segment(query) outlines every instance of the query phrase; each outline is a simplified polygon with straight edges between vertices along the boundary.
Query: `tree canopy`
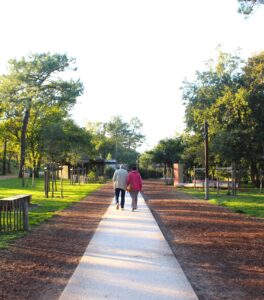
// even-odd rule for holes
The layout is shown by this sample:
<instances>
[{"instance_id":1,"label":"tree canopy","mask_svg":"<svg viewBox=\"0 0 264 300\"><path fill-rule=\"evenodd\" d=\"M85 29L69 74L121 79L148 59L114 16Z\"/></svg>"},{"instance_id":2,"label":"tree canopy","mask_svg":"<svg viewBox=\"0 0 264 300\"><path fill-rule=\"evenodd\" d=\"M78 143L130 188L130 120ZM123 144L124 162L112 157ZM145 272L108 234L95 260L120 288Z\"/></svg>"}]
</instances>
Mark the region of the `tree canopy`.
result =
<instances>
[{"instance_id":1,"label":"tree canopy","mask_svg":"<svg viewBox=\"0 0 264 300\"><path fill-rule=\"evenodd\" d=\"M238 8L239 13L246 15L248 15L252 14L255 8L259 5L264 4L264 0L238 0L239 4L239 10Z\"/></svg>"},{"instance_id":2,"label":"tree canopy","mask_svg":"<svg viewBox=\"0 0 264 300\"><path fill-rule=\"evenodd\" d=\"M124 121L121 116L117 115L118 116L112 116L109 121L105 123L97 122L96 123L88 122L86 128L92 136L92 142L96 151L96 154L104 158L109 157L114 158L120 163L126 163L129 165L135 164L138 156L137 148L144 142L145 138L142 132L143 123L136 117L132 118L128 123Z\"/></svg>"},{"instance_id":3,"label":"tree canopy","mask_svg":"<svg viewBox=\"0 0 264 300\"><path fill-rule=\"evenodd\" d=\"M70 58L63 54L41 53L43 54L31 54L20 59L9 59L9 66L7 74L0 76L0 143L4 146L0 148L0 154L4 157L4 161L14 159L19 163L19 174L22 178L24 167L38 168L41 162L58 162L76 165L83 161L98 159L114 158L120 163L127 163L129 166L136 163L139 155L137 148L143 143L145 138L142 132L143 123L135 117L127 122L123 120L121 116L113 116L107 123L88 123L86 128L79 127L70 117L69 111L76 102L77 97L83 93L83 86L79 79L75 80L70 78L70 72L76 70L74 58ZM5 168L5 162L2 167Z\"/></svg>"},{"instance_id":4,"label":"tree canopy","mask_svg":"<svg viewBox=\"0 0 264 300\"><path fill-rule=\"evenodd\" d=\"M186 122L188 131L196 136L200 136L200 138L195 138L190 135L186 149L191 147L191 142L196 140L202 147L203 139L203 133L202 126L205 119L209 124L209 138L211 153L211 164L218 164L216 163L229 164L233 162L239 165L243 164L245 168L245 161L252 171L252 179L258 177L256 169L263 165L264 160L264 146L263 142L264 138L264 126L263 122L264 114L264 104L263 100L264 92L264 52L254 55L244 62L236 55L232 55L220 52L218 59L215 63L211 64L208 70L196 73L196 79L191 82L184 82L182 87L183 93L183 97L186 108ZM185 157L191 157L190 150L186 150Z\"/></svg>"},{"instance_id":5,"label":"tree canopy","mask_svg":"<svg viewBox=\"0 0 264 300\"><path fill-rule=\"evenodd\" d=\"M31 54L26 57L22 57L20 60L14 59L9 60L9 73L0 77L0 96L2 101L1 106L2 117L6 123L13 124L10 130L20 141L20 177L25 163L27 147L26 143L29 133L34 133L34 129L40 122L40 120L50 113L50 111L59 111L66 117L69 110L76 102L76 98L82 94L83 88L82 83L78 80L64 80L59 77L59 74L67 70L71 69L75 62L75 59L69 58L65 55L57 54L44 53L40 54ZM29 131L29 126L32 129Z\"/></svg>"}]
</instances>

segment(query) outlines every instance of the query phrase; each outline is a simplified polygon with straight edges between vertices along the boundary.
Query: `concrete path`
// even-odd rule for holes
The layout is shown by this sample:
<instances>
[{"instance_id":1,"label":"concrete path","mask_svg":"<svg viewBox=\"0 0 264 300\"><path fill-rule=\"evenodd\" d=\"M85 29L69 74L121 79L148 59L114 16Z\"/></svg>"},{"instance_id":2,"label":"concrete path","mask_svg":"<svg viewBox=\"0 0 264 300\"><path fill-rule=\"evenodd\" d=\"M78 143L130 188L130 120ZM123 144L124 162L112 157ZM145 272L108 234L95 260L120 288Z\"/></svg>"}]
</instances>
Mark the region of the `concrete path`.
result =
<instances>
[{"instance_id":1,"label":"concrete path","mask_svg":"<svg viewBox=\"0 0 264 300\"><path fill-rule=\"evenodd\" d=\"M99 225L95 234L88 246L80 263L62 294L59 300L81 300L90 299L94 300L105 299L118 300L116 299L137 300L169 300L173 299L182 300L191 300L198 299L162 234L155 220L141 195L139 198L138 210L131 212L130 208L131 198L126 194L126 206L125 210L116 210L114 202L110 206Z\"/></svg>"}]
</instances>

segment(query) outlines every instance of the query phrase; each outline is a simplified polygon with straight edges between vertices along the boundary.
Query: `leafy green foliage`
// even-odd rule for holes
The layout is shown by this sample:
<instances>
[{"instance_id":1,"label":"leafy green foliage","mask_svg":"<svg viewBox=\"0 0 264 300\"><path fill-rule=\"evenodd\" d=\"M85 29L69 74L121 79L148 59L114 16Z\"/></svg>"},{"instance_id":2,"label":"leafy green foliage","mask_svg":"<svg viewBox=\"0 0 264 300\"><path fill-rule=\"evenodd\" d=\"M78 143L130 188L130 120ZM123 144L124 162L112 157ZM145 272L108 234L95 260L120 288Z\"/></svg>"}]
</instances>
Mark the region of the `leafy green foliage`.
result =
<instances>
[{"instance_id":1,"label":"leafy green foliage","mask_svg":"<svg viewBox=\"0 0 264 300\"><path fill-rule=\"evenodd\" d=\"M244 62L236 55L225 54L220 51L217 62L210 62L208 70L196 73L196 80L193 82L184 82L183 87L183 97L186 108L186 121L188 130L191 134L186 141L187 142L184 153L184 157L198 164L202 162L202 159L197 159L198 151L203 156L198 149L202 149L203 145L203 123L206 119L209 124L209 133L210 165L229 165L234 162L239 166L243 161L243 166L251 170L251 180L258 181L258 168L263 167L264 139L264 105L263 101L264 81L264 52L260 53L253 56ZM195 149L195 139L196 141L197 149ZM244 164L247 160L247 166Z\"/></svg>"},{"instance_id":2,"label":"leafy green foliage","mask_svg":"<svg viewBox=\"0 0 264 300\"><path fill-rule=\"evenodd\" d=\"M183 148L184 150L182 154L182 162L183 160L186 167L187 168L191 168L194 166L199 166L204 165L204 143L202 135L198 134L183 133L182 137L183 143Z\"/></svg>"},{"instance_id":3,"label":"leafy green foliage","mask_svg":"<svg viewBox=\"0 0 264 300\"><path fill-rule=\"evenodd\" d=\"M188 129L201 134L203 130L204 121L207 120L211 129L210 132L217 130L218 127L226 123L226 117L229 121L233 118L232 111L226 109L225 105L231 101L228 101L230 94L236 93L236 92L239 87L239 77L241 65L241 59L236 55L232 55L219 51L217 62L210 61L208 64L208 70L201 72L196 71L196 79L192 82L184 81L182 86L183 96L183 102L186 107L186 112L185 116ZM235 114L237 112L233 110Z\"/></svg>"},{"instance_id":4,"label":"leafy green foliage","mask_svg":"<svg viewBox=\"0 0 264 300\"><path fill-rule=\"evenodd\" d=\"M91 136L85 129L78 126L72 120L68 119L58 119L52 122L48 122L41 127L39 132L40 138L41 153L45 157L47 161L58 161L75 165L84 158L88 156L91 152Z\"/></svg>"},{"instance_id":5,"label":"leafy green foliage","mask_svg":"<svg viewBox=\"0 0 264 300\"><path fill-rule=\"evenodd\" d=\"M264 4L264 0L238 0L239 4L239 10L238 8L239 13L246 15L248 15L252 14L254 10L258 5L263 4Z\"/></svg>"},{"instance_id":6,"label":"leafy green foliage","mask_svg":"<svg viewBox=\"0 0 264 300\"><path fill-rule=\"evenodd\" d=\"M141 129L143 125L139 119L137 118L132 118L129 123L123 121L121 117L119 116L113 116L110 120L110 121L106 123L104 127L105 129L106 135L110 137L114 142L116 146L116 151L115 156L117 159L118 155L118 145L120 145L127 149L132 149L134 150L143 143L144 139L144 135L141 133Z\"/></svg>"},{"instance_id":7,"label":"leafy green foliage","mask_svg":"<svg viewBox=\"0 0 264 300\"><path fill-rule=\"evenodd\" d=\"M176 137L178 138L169 138L159 141L159 142L153 150L151 151L152 155L152 161L155 163L164 163L168 165L168 166L172 168L173 164L173 163L178 162L181 158L181 157L183 150L183 146L181 137Z\"/></svg>"},{"instance_id":8,"label":"leafy green foliage","mask_svg":"<svg viewBox=\"0 0 264 300\"><path fill-rule=\"evenodd\" d=\"M143 142L145 138L142 132L142 124L138 118L132 118L128 124L128 122L124 122L120 116L113 116L109 122L103 123L98 122L94 123L89 122L86 127L87 131L89 132L92 137L91 142L94 147L94 156L98 156L103 158L110 157L116 159L118 163L124 163L128 165L136 164L136 161L139 154L136 150Z\"/></svg>"},{"instance_id":9,"label":"leafy green foliage","mask_svg":"<svg viewBox=\"0 0 264 300\"><path fill-rule=\"evenodd\" d=\"M97 178L96 173L95 171L90 171L87 176L88 177L88 181L92 183L96 182Z\"/></svg>"},{"instance_id":10,"label":"leafy green foliage","mask_svg":"<svg viewBox=\"0 0 264 300\"><path fill-rule=\"evenodd\" d=\"M57 75L67 70L75 63L75 60L64 55L58 54L42 53L44 54L33 54L23 57L19 60L13 59L9 60L9 74L0 77L0 95L2 102L1 107L5 120L12 120L12 124L16 124L14 134L17 138L17 142L20 143L20 175L25 164L28 148L26 142L29 134L32 133L31 142L38 143L38 136L33 129L38 125L39 120L49 114L49 110L56 108L56 110L63 111L66 116L67 110L73 106L76 101L76 98L82 94L83 86L79 80L63 80ZM33 161L37 160L37 147L31 148ZM31 126L31 131L27 130Z\"/></svg>"},{"instance_id":11,"label":"leafy green foliage","mask_svg":"<svg viewBox=\"0 0 264 300\"><path fill-rule=\"evenodd\" d=\"M152 150L145 153L140 157L140 168L145 177L146 177L148 173L151 177L155 177L161 173L159 169L163 168L163 174L166 178L167 176L172 177L173 171L173 164L180 161L182 157L184 146L183 141L181 136L173 138L169 138L161 140Z\"/></svg>"},{"instance_id":12,"label":"leafy green foliage","mask_svg":"<svg viewBox=\"0 0 264 300\"><path fill-rule=\"evenodd\" d=\"M161 178L163 174L163 164L159 164L154 162L153 151L146 151L140 155L138 159L139 159L138 164L141 176L143 177L141 178Z\"/></svg>"}]
</instances>

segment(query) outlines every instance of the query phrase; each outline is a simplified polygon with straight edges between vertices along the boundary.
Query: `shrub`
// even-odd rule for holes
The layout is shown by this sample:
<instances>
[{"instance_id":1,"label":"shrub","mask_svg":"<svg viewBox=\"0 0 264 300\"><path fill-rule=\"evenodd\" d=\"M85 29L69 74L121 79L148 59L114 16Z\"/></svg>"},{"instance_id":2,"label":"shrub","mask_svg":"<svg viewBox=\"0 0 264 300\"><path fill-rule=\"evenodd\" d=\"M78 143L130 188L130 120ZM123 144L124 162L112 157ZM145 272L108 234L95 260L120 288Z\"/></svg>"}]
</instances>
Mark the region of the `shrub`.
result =
<instances>
[{"instance_id":1,"label":"shrub","mask_svg":"<svg viewBox=\"0 0 264 300\"><path fill-rule=\"evenodd\" d=\"M108 178L112 178L115 171L116 170L110 167L107 167L105 170L106 177Z\"/></svg>"},{"instance_id":2,"label":"shrub","mask_svg":"<svg viewBox=\"0 0 264 300\"><path fill-rule=\"evenodd\" d=\"M99 176L97 182L101 184L103 184L107 182L106 178L103 176Z\"/></svg>"},{"instance_id":3,"label":"shrub","mask_svg":"<svg viewBox=\"0 0 264 300\"><path fill-rule=\"evenodd\" d=\"M97 179L96 172L92 171L90 171L87 176L88 178L88 182L93 183L97 182Z\"/></svg>"}]
</instances>

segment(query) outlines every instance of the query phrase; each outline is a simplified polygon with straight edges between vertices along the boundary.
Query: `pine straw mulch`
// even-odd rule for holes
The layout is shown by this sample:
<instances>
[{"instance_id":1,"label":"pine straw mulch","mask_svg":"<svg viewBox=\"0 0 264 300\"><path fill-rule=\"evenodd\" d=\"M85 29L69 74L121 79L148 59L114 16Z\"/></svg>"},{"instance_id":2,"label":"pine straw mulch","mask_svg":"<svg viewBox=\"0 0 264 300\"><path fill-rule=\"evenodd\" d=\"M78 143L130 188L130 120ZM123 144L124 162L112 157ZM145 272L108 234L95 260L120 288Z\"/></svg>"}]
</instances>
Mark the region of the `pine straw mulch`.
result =
<instances>
[{"instance_id":1,"label":"pine straw mulch","mask_svg":"<svg viewBox=\"0 0 264 300\"><path fill-rule=\"evenodd\" d=\"M264 220L255 218L232 212L226 208L210 204L204 200L198 200L171 187L166 186L160 181L145 181L144 188L145 198L157 221L162 231L195 291L200 299L257 300L264 299Z\"/></svg>"}]
</instances>

